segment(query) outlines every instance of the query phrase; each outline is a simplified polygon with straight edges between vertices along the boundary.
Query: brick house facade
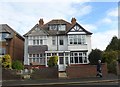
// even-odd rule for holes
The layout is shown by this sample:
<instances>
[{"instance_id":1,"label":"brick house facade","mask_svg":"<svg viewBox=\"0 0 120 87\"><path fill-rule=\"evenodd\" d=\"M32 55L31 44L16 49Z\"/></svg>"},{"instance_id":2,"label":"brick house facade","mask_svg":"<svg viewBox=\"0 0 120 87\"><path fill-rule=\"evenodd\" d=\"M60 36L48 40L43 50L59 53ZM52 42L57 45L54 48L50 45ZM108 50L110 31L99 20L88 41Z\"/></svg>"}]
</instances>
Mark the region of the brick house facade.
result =
<instances>
[{"instance_id":1,"label":"brick house facade","mask_svg":"<svg viewBox=\"0 0 120 87\"><path fill-rule=\"evenodd\" d=\"M2 56L6 54L9 54L11 56L12 60L18 60L23 62L24 60L24 38L19 34L15 31L9 26L6 24L0 24L0 44L1 42L0 49L0 56Z\"/></svg>"}]
</instances>

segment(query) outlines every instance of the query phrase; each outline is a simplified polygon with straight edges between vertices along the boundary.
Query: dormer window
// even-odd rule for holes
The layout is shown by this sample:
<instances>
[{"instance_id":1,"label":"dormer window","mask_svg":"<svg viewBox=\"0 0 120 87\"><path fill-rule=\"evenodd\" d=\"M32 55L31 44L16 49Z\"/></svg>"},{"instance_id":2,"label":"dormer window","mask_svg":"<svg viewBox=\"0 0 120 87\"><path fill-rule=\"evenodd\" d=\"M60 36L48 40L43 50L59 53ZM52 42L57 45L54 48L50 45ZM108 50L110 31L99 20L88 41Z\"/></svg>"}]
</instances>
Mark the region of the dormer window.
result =
<instances>
[{"instance_id":1,"label":"dormer window","mask_svg":"<svg viewBox=\"0 0 120 87\"><path fill-rule=\"evenodd\" d=\"M65 31L66 27L65 25L58 25L59 32L60 31Z\"/></svg>"},{"instance_id":2,"label":"dormer window","mask_svg":"<svg viewBox=\"0 0 120 87\"><path fill-rule=\"evenodd\" d=\"M0 33L0 41L5 41L5 38L10 35L8 34L10 33Z\"/></svg>"},{"instance_id":3,"label":"dormer window","mask_svg":"<svg viewBox=\"0 0 120 87\"><path fill-rule=\"evenodd\" d=\"M66 25L64 24L55 24L53 25L49 25L49 30L56 30L61 31L65 31L66 27Z\"/></svg>"},{"instance_id":4,"label":"dormer window","mask_svg":"<svg viewBox=\"0 0 120 87\"><path fill-rule=\"evenodd\" d=\"M49 28L49 30L57 30L57 25L50 25Z\"/></svg>"}]
</instances>

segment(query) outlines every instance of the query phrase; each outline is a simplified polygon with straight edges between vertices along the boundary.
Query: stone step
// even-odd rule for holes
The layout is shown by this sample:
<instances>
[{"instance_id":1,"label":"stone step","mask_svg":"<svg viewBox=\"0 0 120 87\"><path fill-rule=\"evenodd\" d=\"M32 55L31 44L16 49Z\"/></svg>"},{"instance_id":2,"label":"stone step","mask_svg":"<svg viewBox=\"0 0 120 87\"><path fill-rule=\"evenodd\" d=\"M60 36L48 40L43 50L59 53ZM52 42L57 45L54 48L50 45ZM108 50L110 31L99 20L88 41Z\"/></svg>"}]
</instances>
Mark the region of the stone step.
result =
<instances>
[{"instance_id":1,"label":"stone step","mask_svg":"<svg viewBox=\"0 0 120 87\"><path fill-rule=\"evenodd\" d=\"M67 78L67 76L66 72L59 72L59 78Z\"/></svg>"}]
</instances>

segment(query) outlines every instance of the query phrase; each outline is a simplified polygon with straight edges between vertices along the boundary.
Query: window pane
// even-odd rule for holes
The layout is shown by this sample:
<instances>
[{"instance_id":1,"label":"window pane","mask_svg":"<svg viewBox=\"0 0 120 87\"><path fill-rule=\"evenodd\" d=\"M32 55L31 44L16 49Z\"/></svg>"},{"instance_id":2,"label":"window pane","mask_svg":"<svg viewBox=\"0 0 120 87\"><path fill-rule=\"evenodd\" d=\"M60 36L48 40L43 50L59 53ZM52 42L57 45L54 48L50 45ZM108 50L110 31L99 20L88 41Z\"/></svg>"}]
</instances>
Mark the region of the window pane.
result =
<instances>
[{"instance_id":1,"label":"window pane","mask_svg":"<svg viewBox=\"0 0 120 87\"><path fill-rule=\"evenodd\" d=\"M33 58L33 62L35 62L35 58Z\"/></svg>"},{"instance_id":2,"label":"window pane","mask_svg":"<svg viewBox=\"0 0 120 87\"><path fill-rule=\"evenodd\" d=\"M78 55L82 57L82 53L78 53L80 54Z\"/></svg>"},{"instance_id":3,"label":"window pane","mask_svg":"<svg viewBox=\"0 0 120 87\"><path fill-rule=\"evenodd\" d=\"M68 57L65 57L65 63L68 64Z\"/></svg>"},{"instance_id":4,"label":"window pane","mask_svg":"<svg viewBox=\"0 0 120 87\"><path fill-rule=\"evenodd\" d=\"M59 32L60 31L65 31L65 25L58 25Z\"/></svg>"},{"instance_id":5,"label":"window pane","mask_svg":"<svg viewBox=\"0 0 120 87\"><path fill-rule=\"evenodd\" d=\"M32 63L32 59L30 57L29 59L29 63Z\"/></svg>"},{"instance_id":6,"label":"window pane","mask_svg":"<svg viewBox=\"0 0 120 87\"><path fill-rule=\"evenodd\" d=\"M87 58L85 56L84 63L87 63Z\"/></svg>"},{"instance_id":7,"label":"window pane","mask_svg":"<svg viewBox=\"0 0 120 87\"><path fill-rule=\"evenodd\" d=\"M40 54L40 57L42 57L42 54Z\"/></svg>"},{"instance_id":8,"label":"window pane","mask_svg":"<svg viewBox=\"0 0 120 87\"><path fill-rule=\"evenodd\" d=\"M73 42L71 38L70 40L70 44L73 44Z\"/></svg>"},{"instance_id":9,"label":"window pane","mask_svg":"<svg viewBox=\"0 0 120 87\"><path fill-rule=\"evenodd\" d=\"M39 40L37 40L37 45L39 45Z\"/></svg>"},{"instance_id":10,"label":"window pane","mask_svg":"<svg viewBox=\"0 0 120 87\"><path fill-rule=\"evenodd\" d=\"M34 39L33 41L33 45L35 45L36 44Z\"/></svg>"},{"instance_id":11,"label":"window pane","mask_svg":"<svg viewBox=\"0 0 120 87\"><path fill-rule=\"evenodd\" d=\"M74 57L75 61L75 63L78 63L78 57Z\"/></svg>"},{"instance_id":12,"label":"window pane","mask_svg":"<svg viewBox=\"0 0 120 87\"><path fill-rule=\"evenodd\" d=\"M42 45L43 44L43 40L40 40L40 45Z\"/></svg>"},{"instance_id":13,"label":"window pane","mask_svg":"<svg viewBox=\"0 0 120 87\"><path fill-rule=\"evenodd\" d=\"M63 57L59 57L59 62L60 64L64 64L64 62Z\"/></svg>"},{"instance_id":14,"label":"window pane","mask_svg":"<svg viewBox=\"0 0 120 87\"><path fill-rule=\"evenodd\" d=\"M63 45L63 40L60 40L60 45Z\"/></svg>"},{"instance_id":15,"label":"window pane","mask_svg":"<svg viewBox=\"0 0 120 87\"><path fill-rule=\"evenodd\" d=\"M47 53L47 56L51 56L51 53Z\"/></svg>"},{"instance_id":16,"label":"window pane","mask_svg":"<svg viewBox=\"0 0 120 87\"><path fill-rule=\"evenodd\" d=\"M56 45L56 41L54 40L52 40L52 45Z\"/></svg>"},{"instance_id":17,"label":"window pane","mask_svg":"<svg viewBox=\"0 0 120 87\"><path fill-rule=\"evenodd\" d=\"M52 53L52 56L58 55L56 53Z\"/></svg>"},{"instance_id":18,"label":"window pane","mask_svg":"<svg viewBox=\"0 0 120 87\"><path fill-rule=\"evenodd\" d=\"M78 56L78 53L74 53L74 56Z\"/></svg>"},{"instance_id":19,"label":"window pane","mask_svg":"<svg viewBox=\"0 0 120 87\"><path fill-rule=\"evenodd\" d=\"M70 63L73 63L73 57L70 57Z\"/></svg>"},{"instance_id":20,"label":"window pane","mask_svg":"<svg viewBox=\"0 0 120 87\"><path fill-rule=\"evenodd\" d=\"M32 57L32 54L29 54L29 57Z\"/></svg>"},{"instance_id":21,"label":"window pane","mask_svg":"<svg viewBox=\"0 0 120 87\"><path fill-rule=\"evenodd\" d=\"M79 57L79 63L82 63L82 57Z\"/></svg>"},{"instance_id":22,"label":"window pane","mask_svg":"<svg viewBox=\"0 0 120 87\"><path fill-rule=\"evenodd\" d=\"M74 44L77 44L77 38L74 38Z\"/></svg>"},{"instance_id":23,"label":"window pane","mask_svg":"<svg viewBox=\"0 0 120 87\"><path fill-rule=\"evenodd\" d=\"M35 54L33 54L33 57L35 57Z\"/></svg>"},{"instance_id":24,"label":"window pane","mask_svg":"<svg viewBox=\"0 0 120 87\"><path fill-rule=\"evenodd\" d=\"M39 57L39 54L37 54L37 57Z\"/></svg>"},{"instance_id":25,"label":"window pane","mask_svg":"<svg viewBox=\"0 0 120 87\"><path fill-rule=\"evenodd\" d=\"M6 48L0 48L0 55L2 55L6 54Z\"/></svg>"},{"instance_id":26,"label":"window pane","mask_svg":"<svg viewBox=\"0 0 120 87\"><path fill-rule=\"evenodd\" d=\"M59 53L59 56L64 56L64 53Z\"/></svg>"},{"instance_id":27,"label":"window pane","mask_svg":"<svg viewBox=\"0 0 120 87\"><path fill-rule=\"evenodd\" d=\"M81 39L79 37L78 42L78 44L81 44Z\"/></svg>"}]
</instances>

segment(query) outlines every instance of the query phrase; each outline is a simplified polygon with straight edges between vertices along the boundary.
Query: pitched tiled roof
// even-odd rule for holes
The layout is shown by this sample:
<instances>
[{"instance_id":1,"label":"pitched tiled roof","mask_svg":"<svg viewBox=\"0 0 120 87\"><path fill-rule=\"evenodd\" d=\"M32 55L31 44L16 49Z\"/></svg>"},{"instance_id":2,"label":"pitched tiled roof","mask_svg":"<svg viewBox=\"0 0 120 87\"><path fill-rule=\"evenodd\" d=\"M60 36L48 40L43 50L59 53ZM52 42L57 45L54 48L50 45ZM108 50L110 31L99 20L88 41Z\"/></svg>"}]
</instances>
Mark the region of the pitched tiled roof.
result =
<instances>
[{"instance_id":1,"label":"pitched tiled roof","mask_svg":"<svg viewBox=\"0 0 120 87\"><path fill-rule=\"evenodd\" d=\"M36 54L43 53L48 50L48 49L47 45L40 45L38 46L28 46L28 53L31 54Z\"/></svg>"},{"instance_id":2,"label":"pitched tiled roof","mask_svg":"<svg viewBox=\"0 0 120 87\"><path fill-rule=\"evenodd\" d=\"M50 35L53 35L60 34L58 35L65 34L65 31L60 32L62 31L53 30L49 30L49 25L53 24L51 25L58 24L62 24L60 25L65 24L66 26L66 31L70 29L72 25L73 24L71 24L68 22L62 19L54 19L50 21L44 25L43 26L42 28L46 30Z\"/></svg>"},{"instance_id":3,"label":"pitched tiled roof","mask_svg":"<svg viewBox=\"0 0 120 87\"><path fill-rule=\"evenodd\" d=\"M35 34L31 33L37 26L38 27L42 30L46 32L47 34L48 35L52 35L50 36L55 35L66 35L76 24L80 26L81 28L82 30L83 28L83 31L87 32L85 33L91 35L92 33L86 30L80 25L76 22L73 23L73 24L66 21L62 19L54 19L45 24L41 26L38 24L35 25L29 32L24 35L24 36L28 36L30 33L33 35ZM57 24L66 25L66 30L64 31L50 30L49 29L49 25L54 25ZM38 34L38 33L37 32L37 34ZM40 34L39 33L39 35L40 35Z\"/></svg>"},{"instance_id":4,"label":"pitched tiled roof","mask_svg":"<svg viewBox=\"0 0 120 87\"><path fill-rule=\"evenodd\" d=\"M18 33L9 26L6 24L0 24L0 33L7 33L11 34L7 37L6 38L6 39L10 39L13 38L13 37L16 33L16 37L17 36L23 40L25 39Z\"/></svg>"},{"instance_id":5,"label":"pitched tiled roof","mask_svg":"<svg viewBox=\"0 0 120 87\"><path fill-rule=\"evenodd\" d=\"M83 28L81 25L76 22L76 23L72 25L72 27L68 30L65 32L67 33L76 25L77 25L85 32L87 33L85 34L91 35L92 33Z\"/></svg>"},{"instance_id":6,"label":"pitched tiled roof","mask_svg":"<svg viewBox=\"0 0 120 87\"><path fill-rule=\"evenodd\" d=\"M32 36L37 35L48 35L48 32L42 28L42 27L37 24L29 31L29 32L24 35L24 36L28 36L32 34ZM44 33L36 32L31 32L35 30L35 28L37 28L41 29Z\"/></svg>"}]
</instances>

